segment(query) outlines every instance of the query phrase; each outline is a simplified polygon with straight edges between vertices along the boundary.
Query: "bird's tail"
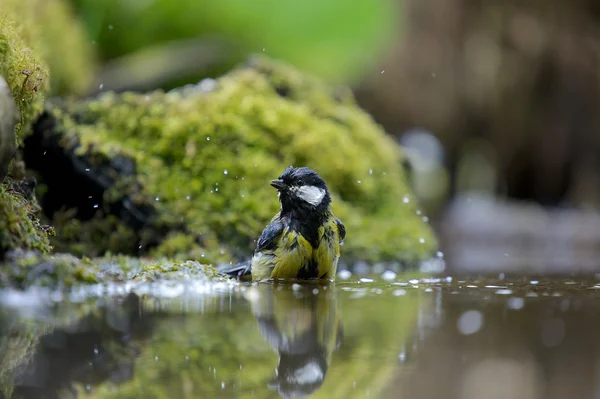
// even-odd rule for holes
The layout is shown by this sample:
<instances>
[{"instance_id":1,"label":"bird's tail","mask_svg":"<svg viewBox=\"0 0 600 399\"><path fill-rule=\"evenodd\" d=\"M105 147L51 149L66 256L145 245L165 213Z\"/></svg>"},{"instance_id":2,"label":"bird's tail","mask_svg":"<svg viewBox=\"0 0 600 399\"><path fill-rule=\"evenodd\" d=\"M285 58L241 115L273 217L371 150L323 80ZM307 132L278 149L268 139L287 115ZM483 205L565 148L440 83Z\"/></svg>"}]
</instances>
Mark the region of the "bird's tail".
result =
<instances>
[{"instance_id":1,"label":"bird's tail","mask_svg":"<svg viewBox=\"0 0 600 399\"><path fill-rule=\"evenodd\" d=\"M251 259L237 264L232 266L228 266L218 269L220 273L239 280L244 281L251 281Z\"/></svg>"}]
</instances>

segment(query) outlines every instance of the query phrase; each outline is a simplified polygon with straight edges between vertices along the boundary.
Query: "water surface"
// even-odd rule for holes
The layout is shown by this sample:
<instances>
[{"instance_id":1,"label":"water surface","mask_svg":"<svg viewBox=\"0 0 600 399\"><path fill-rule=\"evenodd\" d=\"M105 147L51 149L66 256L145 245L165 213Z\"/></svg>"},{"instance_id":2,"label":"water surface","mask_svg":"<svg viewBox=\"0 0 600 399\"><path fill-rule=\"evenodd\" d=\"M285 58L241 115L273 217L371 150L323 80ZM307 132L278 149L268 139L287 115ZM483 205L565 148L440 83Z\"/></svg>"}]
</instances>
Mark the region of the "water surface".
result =
<instances>
[{"instance_id":1,"label":"water surface","mask_svg":"<svg viewBox=\"0 0 600 399\"><path fill-rule=\"evenodd\" d=\"M377 277L340 281L332 286L271 285L267 284L211 289L188 285L146 289L144 293L108 295L97 289L93 296L38 293L32 296L8 290L0 293L0 397L27 398L265 398L294 397L337 398L525 398L600 398L600 365L599 348L600 282L595 279L464 279L448 277L409 280L389 273Z\"/></svg>"}]
</instances>

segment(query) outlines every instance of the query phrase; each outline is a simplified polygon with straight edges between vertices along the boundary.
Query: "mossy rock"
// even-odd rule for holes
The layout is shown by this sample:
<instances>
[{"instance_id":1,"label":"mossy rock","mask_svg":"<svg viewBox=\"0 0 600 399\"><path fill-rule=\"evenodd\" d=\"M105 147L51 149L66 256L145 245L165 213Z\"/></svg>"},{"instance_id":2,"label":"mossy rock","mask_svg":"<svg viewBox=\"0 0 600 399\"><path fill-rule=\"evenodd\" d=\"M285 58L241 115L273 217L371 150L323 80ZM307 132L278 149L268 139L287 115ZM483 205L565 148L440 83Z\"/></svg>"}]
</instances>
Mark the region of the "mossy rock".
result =
<instances>
[{"instance_id":1,"label":"mossy rock","mask_svg":"<svg viewBox=\"0 0 600 399\"><path fill-rule=\"evenodd\" d=\"M124 256L108 256L100 258L78 258L70 254L60 253L52 255L45 255L37 251L14 250L8 253L4 262L0 264L0 288L5 287L23 289L33 286L62 290L91 284L129 283L142 285L156 281L166 282L170 281L179 282L192 278L197 283L204 282L213 284L234 282L227 277L222 275L214 268L209 265L194 261L174 261L163 258L159 259L143 259Z\"/></svg>"},{"instance_id":2,"label":"mossy rock","mask_svg":"<svg viewBox=\"0 0 600 399\"><path fill-rule=\"evenodd\" d=\"M22 137L35 117L43 110L44 97L48 94L77 94L86 89L90 82L95 63L93 50L80 24L75 18L66 1L60 0L3 0L0 4L0 75L5 78L20 110L20 119L17 125L17 140Z\"/></svg>"},{"instance_id":3,"label":"mossy rock","mask_svg":"<svg viewBox=\"0 0 600 399\"><path fill-rule=\"evenodd\" d=\"M103 94L94 99L55 102L27 142L25 155L28 166L36 170L47 187L43 207L54 220L57 230L56 245L68 252L75 244L83 254L99 254L110 249L104 240L85 242L86 233L97 231L108 215L117 215L114 228L121 222L124 231L135 236L129 251L149 251L150 255L181 258L198 257L204 252L211 262L227 251L241 257L248 256L258 235L279 207L275 191L267 183L290 165L311 167L325 178L332 194L334 211L345 223L348 233L342 257L373 262L387 260L414 263L431 256L438 244L430 226L424 221L402 165L405 159L401 150L370 117L357 106L349 90L329 87L287 65L262 58L254 59L217 80L205 80L196 85L169 92ZM56 215L73 207L78 226L56 223Z\"/></svg>"},{"instance_id":4,"label":"mossy rock","mask_svg":"<svg viewBox=\"0 0 600 399\"><path fill-rule=\"evenodd\" d=\"M37 250L44 254L52 250L49 241L49 236L53 234L53 230L48 226L41 225L37 217L39 210L35 201L32 197L28 197L28 187L23 187L27 182L20 182L16 183L9 181L8 183L0 184L0 260L6 252L17 248L33 250Z\"/></svg>"}]
</instances>

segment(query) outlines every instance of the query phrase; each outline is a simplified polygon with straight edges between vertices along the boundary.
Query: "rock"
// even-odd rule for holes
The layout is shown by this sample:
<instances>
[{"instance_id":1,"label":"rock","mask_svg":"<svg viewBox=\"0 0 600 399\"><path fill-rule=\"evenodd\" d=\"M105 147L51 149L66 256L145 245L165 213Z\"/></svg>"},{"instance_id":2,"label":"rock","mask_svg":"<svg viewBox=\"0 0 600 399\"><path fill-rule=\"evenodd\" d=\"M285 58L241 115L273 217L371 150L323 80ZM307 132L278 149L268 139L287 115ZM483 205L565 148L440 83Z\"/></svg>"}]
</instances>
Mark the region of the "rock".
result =
<instances>
[{"instance_id":1,"label":"rock","mask_svg":"<svg viewBox=\"0 0 600 399\"><path fill-rule=\"evenodd\" d=\"M0 181L1 183L8 171L9 164L15 155L15 144L16 140L15 135L15 125L17 121L17 109L11 92L6 82L2 76L0 76Z\"/></svg>"}]
</instances>

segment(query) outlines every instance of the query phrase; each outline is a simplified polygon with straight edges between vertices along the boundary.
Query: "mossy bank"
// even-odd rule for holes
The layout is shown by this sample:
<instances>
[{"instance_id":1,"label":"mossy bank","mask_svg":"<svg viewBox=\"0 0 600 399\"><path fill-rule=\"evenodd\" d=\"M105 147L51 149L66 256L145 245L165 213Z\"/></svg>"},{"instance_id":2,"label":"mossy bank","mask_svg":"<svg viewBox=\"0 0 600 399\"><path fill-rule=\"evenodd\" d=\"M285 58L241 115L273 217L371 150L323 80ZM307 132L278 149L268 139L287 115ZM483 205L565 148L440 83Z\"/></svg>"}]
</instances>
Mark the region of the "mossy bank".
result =
<instances>
[{"instance_id":1,"label":"mossy bank","mask_svg":"<svg viewBox=\"0 0 600 399\"><path fill-rule=\"evenodd\" d=\"M21 162L12 162L15 155L19 159L24 137L30 133L32 124L43 110L45 98L53 94L76 94L85 89L94 67L94 58L91 46L78 22L74 17L66 1L60 0L2 0L0 4L0 199L0 259L6 251L17 248L24 249L33 249L46 253L51 250L47 237L53 232L51 228L40 223L36 216L40 209L32 193L32 180L24 179Z\"/></svg>"},{"instance_id":2,"label":"mossy bank","mask_svg":"<svg viewBox=\"0 0 600 399\"><path fill-rule=\"evenodd\" d=\"M325 177L332 193L335 213L346 223L348 235L344 249L345 258L371 261L394 260L414 262L431 256L436 247L436 240L429 225L424 220L409 187L403 167L404 157L400 149L354 101L350 91L329 87L287 65L262 58L254 59L216 80L204 80L198 84L169 92L105 94L87 101L62 100L52 103L26 144L26 162L46 185L42 204L57 230L55 243L60 250L75 251L82 255L102 255L104 251L138 253L186 258L226 259L228 254L248 256L253 248L255 239L278 208L277 195L267 182L278 176L287 165L308 166ZM106 240L109 231L128 239ZM105 239L93 239L101 234Z\"/></svg>"}]
</instances>

